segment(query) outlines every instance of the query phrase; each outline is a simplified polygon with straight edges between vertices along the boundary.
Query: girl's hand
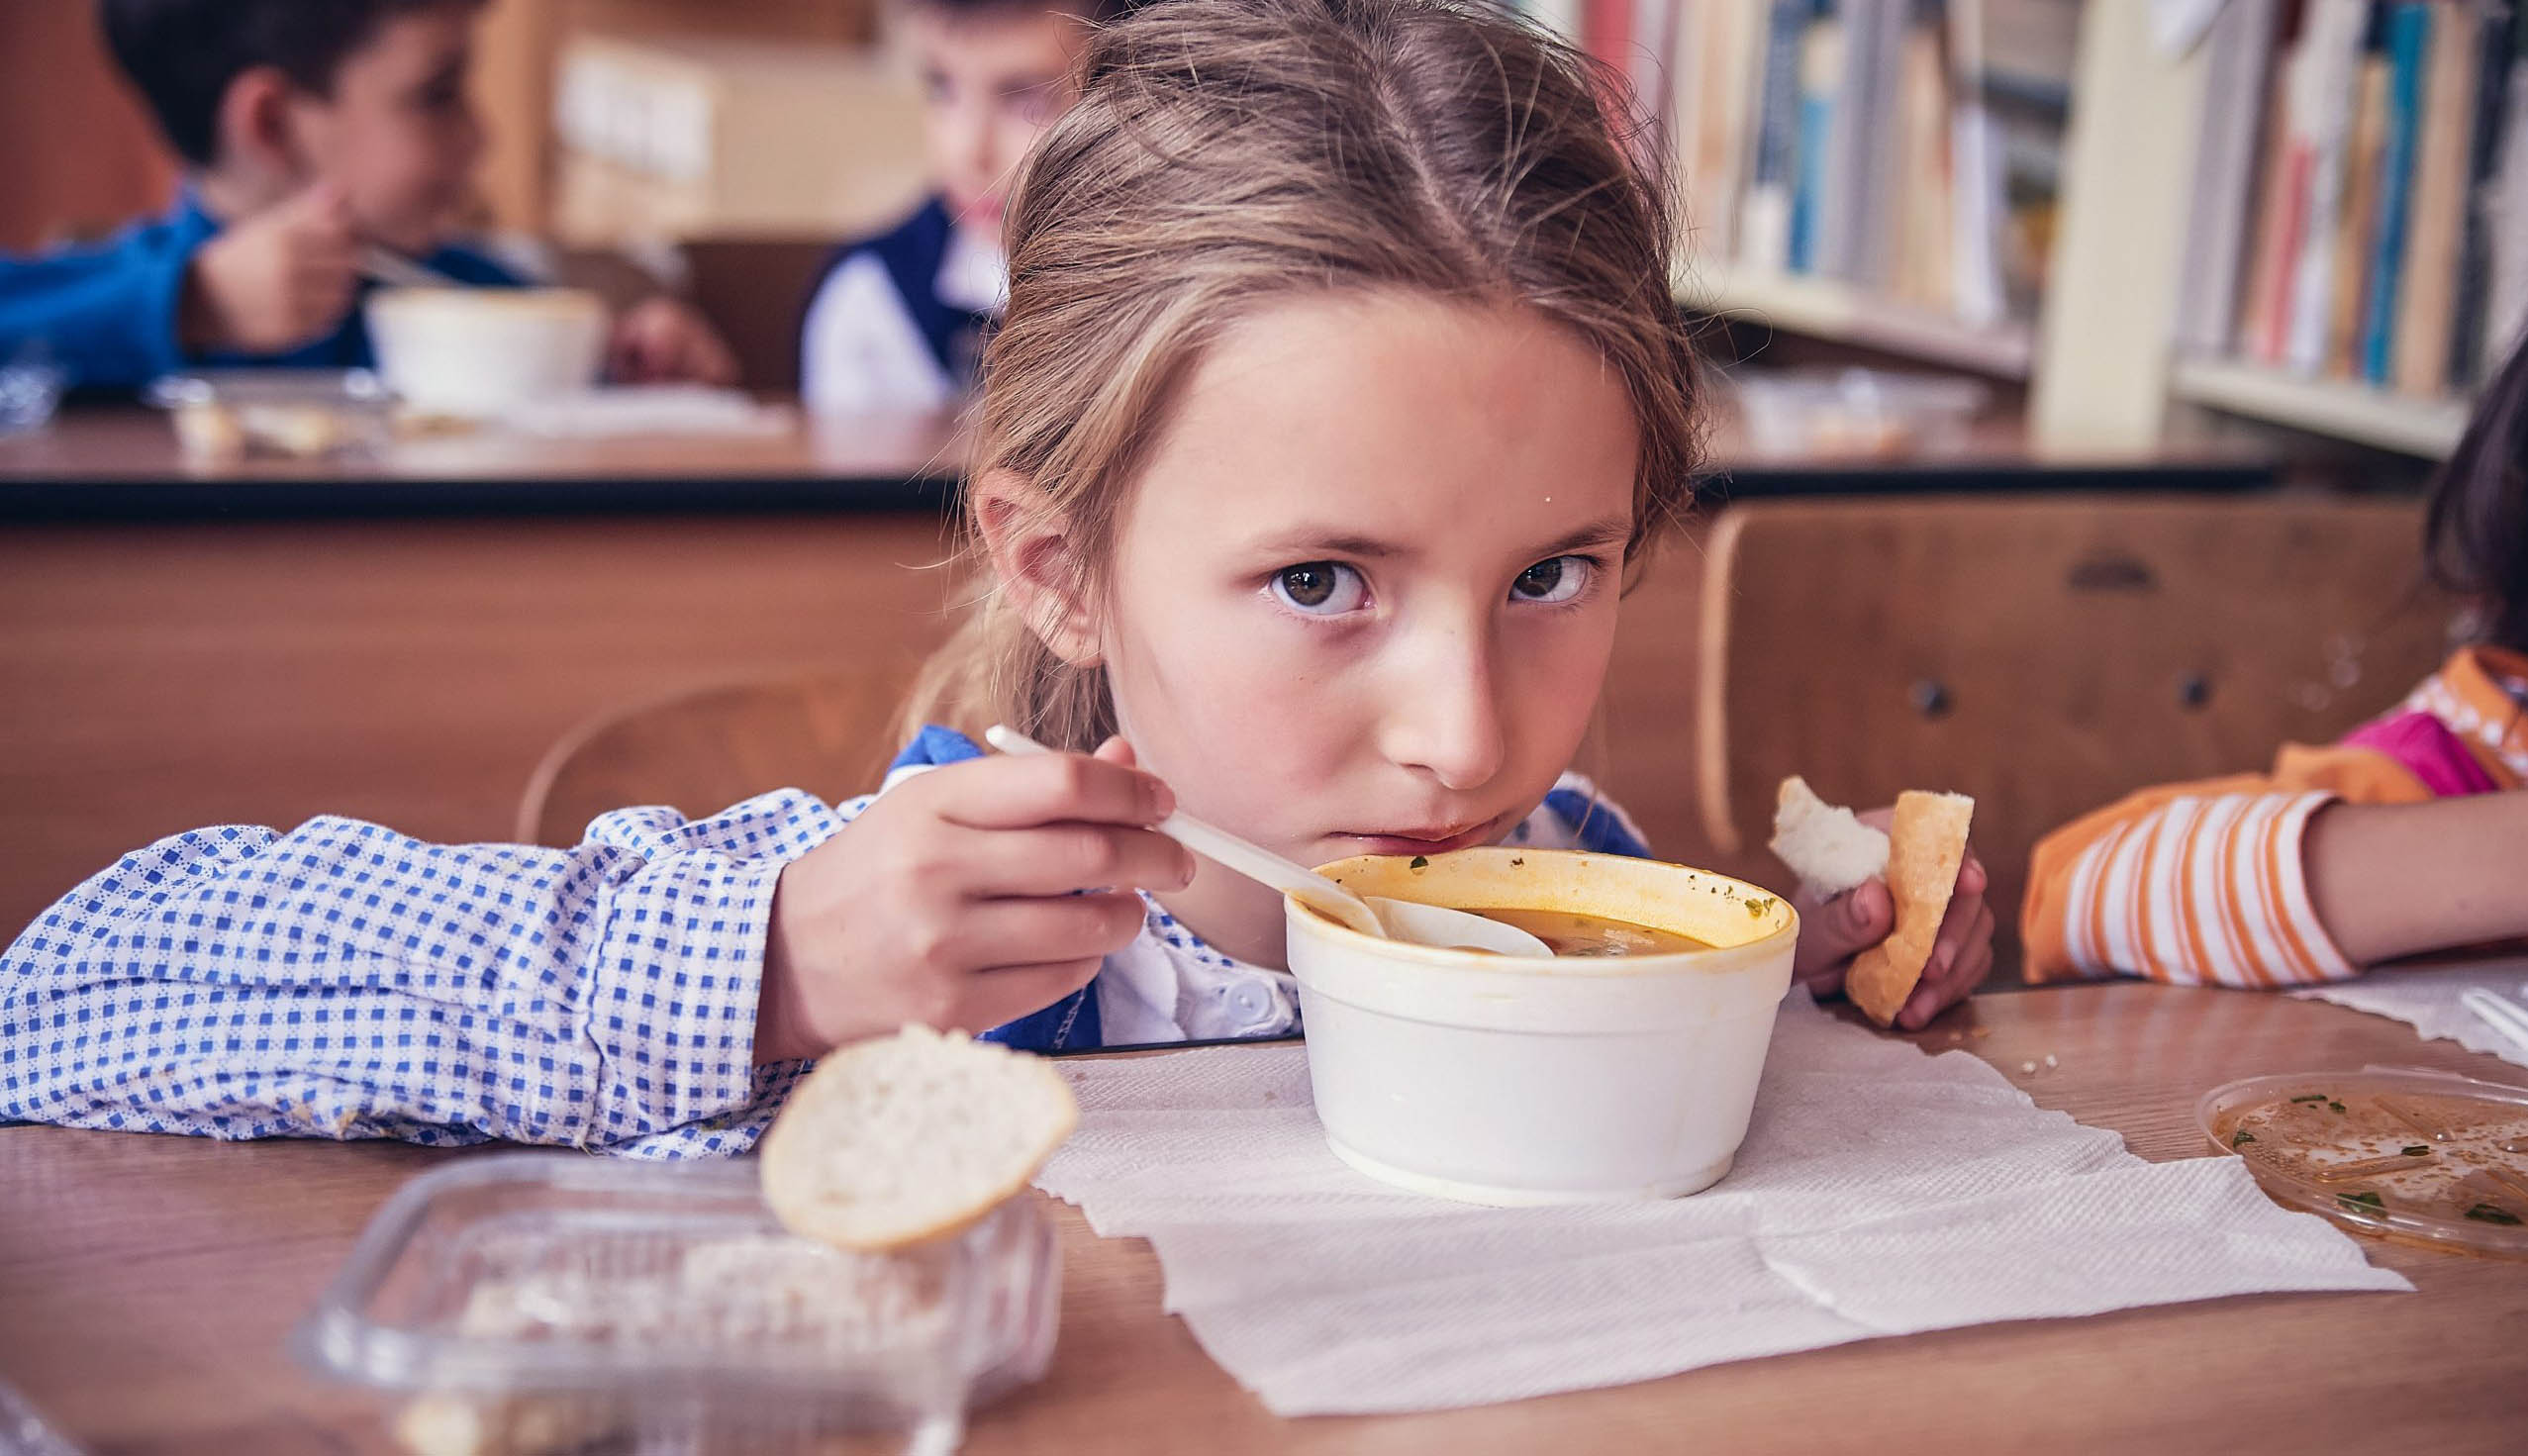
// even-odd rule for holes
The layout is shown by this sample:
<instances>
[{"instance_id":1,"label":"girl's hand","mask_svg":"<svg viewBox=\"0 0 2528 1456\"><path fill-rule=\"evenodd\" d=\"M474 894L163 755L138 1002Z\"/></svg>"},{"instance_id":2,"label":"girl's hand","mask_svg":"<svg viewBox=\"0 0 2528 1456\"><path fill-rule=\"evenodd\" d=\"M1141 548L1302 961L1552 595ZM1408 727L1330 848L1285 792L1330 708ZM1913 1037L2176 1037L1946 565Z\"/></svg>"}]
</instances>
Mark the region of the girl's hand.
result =
<instances>
[{"instance_id":1,"label":"girl's hand","mask_svg":"<svg viewBox=\"0 0 2528 1456\"><path fill-rule=\"evenodd\" d=\"M689 382L715 386L732 385L738 376L735 360L725 342L701 315L682 302L662 295L645 299L621 316L614 325L608 350L608 377L627 383Z\"/></svg>"},{"instance_id":2,"label":"girl's hand","mask_svg":"<svg viewBox=\"0 0 2528 1456\"><path fill-rule=\"evenodd\" d=\"M1918 1030L1945 1009L1969 996L1992 969L1994 918L1985 899L1989 877L1970 845L1921 979L1896 1017L1897 1027ZM1794 977L1819 997L1838 993L1854 956L1884 941L1894 928L1894 901L1885 881L1874 879L1834 899L1820 902L1803 893L1791 897L1801 918L1801 932L1795 954ZM1884 829L1892 823L1893 809L1881 809L1857 815L1862 822Z\"/></svg>"},{"instance_id":3,"label":"girl's hand","mask_svg":"<svg viewBox=\"0 0 2528 1456\"><path fill-rule=\"evenodd\" d=\"M871 804L852 824L785 869L778 882L767 938L754 1049L756 1063L819 1055L843 1042L892 1031L909 1022L980 1032L1049 1005L1089 984L1107 954L1128 943L1143 925L1144 906L1133 890L1180 890L1195 873L1191 853L1149 827L1174 810L1173 796L1159 780L1130 766L1129 748L1113 739L1095 755L994 756L949 765L908 780Z\"/></svg>"}]
</instances>

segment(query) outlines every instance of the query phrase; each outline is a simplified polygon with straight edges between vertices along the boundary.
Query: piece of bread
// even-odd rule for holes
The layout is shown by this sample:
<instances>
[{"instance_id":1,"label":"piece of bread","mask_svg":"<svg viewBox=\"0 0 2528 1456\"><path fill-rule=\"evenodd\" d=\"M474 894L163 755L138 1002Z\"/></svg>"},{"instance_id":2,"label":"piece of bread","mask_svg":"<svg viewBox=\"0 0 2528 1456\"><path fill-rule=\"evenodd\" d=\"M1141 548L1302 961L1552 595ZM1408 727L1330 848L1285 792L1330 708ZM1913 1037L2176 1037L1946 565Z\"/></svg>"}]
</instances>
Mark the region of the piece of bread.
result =
<instances>
[{"instance_id":1,"label":"piece of bread","mask_svg":"<svg viewBox=\"0 0 2528 1456\"><path fill-rule=\"evenodd\" d=\"M393 1424L394 1434L410 1456L551 1456L556 1453L585 1450L629 1433L627 1418L596 1402L544 1396L511 1397L433 1392L422 1395L405 1407Z\"/></svg>"},{"instance_id":2,"label":"piece of bread","mask_svg":"<svg viewBox=\"0 0 2528 1456\"><path fill-rule=\"evenodd\" d=\"M762 1142L760 1175L766 1202L791 1231L849 1249L878 1252L946 1237L975 1223L1023 1188L1076 1124L1077 1105L1067 1085L1046 1059L957 1035L910 1025L894 1037L861 1042L827 1055L796 1091Z\"/></svg>"},{"instance_id":3,"label":"piece of bread","mask_svg":"<svg viewBox=\"0 0 2528 1456\"><path fill-rule=\"evenodd\" d=\"M1887 876L1895 907L1895 928L1885 943L1861 952L1847 974L1844 987L1849 998L1882 1026L1891 1025L1921 977L1960 872L1969 836L1974 801L1963 795L1907 791L1898 796L1894 815Z\"/></svg>"},{"instance_id":4,"label":"piece of bread","mask_svg":"<svg viewBox=\"0 0 2528 1456\"><path fill-rule=\"evenodd\" d=\"M1779 788L1772 850L1819 899L1831 899L1885 873L1890 857L1890 836L1884 831L1860 823L1849 808L1825 805L1799 776L1786 778Z\"/></svg>"}]
</instances>

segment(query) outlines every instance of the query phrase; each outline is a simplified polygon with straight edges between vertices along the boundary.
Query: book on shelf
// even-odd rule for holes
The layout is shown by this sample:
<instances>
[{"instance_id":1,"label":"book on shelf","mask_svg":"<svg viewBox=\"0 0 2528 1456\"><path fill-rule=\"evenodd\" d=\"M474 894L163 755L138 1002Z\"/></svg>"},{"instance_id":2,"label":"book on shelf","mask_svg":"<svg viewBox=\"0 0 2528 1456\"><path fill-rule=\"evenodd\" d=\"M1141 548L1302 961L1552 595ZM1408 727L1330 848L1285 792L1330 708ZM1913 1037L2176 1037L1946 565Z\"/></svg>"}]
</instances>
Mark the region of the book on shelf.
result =
<instances>
[{"instance_id":1,"label":"book on shelf","mask_svg":"<svg viewBox=\"0 0 2528 1456\"><path fill-rule=\"evenodd\" d=\"M2292 190L2302 214L2287 234L2293 250L2278 267L2287 290L2276 301L2277 314L2269 326L2268 358L2278 358L2297 373L2313 375L2321 370L2328 345L2337 267L2358 265L2338 250L2351 169L2348 164L2371 6L2364 0L2312 0L2312 11L2294 60L2290 164L2305 174L2301 185Z\"/></svg>"},{"instance_id":2,"label":"book on shelf","mask_svg":"<svg viewBox=\"0 0 2528 1456\"><path fill-rule=\"evenodd\" d=\"M1836 164L1837 115L1846 68L1845 57L1848 37L1834 0L1816 0L1815 12L1801 38L1799 68L1798 123L1794 134L1795 161L1788 267L1799 273L1820 273L1828 229L1838 227L1846 199L1835 188L1843 179Z\"/></svg>"},{"instance_id":3,"label":"book on shelf","mask_svg":"<svg viewBox=\"0 0 2528 1456\"><path fill-rule=\"evenodd\" d=\"M2299 0L2280 0L2273 57L2264 69L2265 91L2257 160L2245 185L2252 190L2252 243L2244 265L2246 275L2236 288L2238 313L2226 345L2215 342L2207 352L2230 353L2264 362L2278 362L2282 350L2276 316L2288 289L2285 267L2296 251L2296 231L2303 212L2307 176L2294 113L2301 39L2307 28L2306 6Z\"/></svg>"},{"instance_id":4,"label":"book on shelf","mask_svg":"<svg viewBox=\"0 0 2528 1456\"><path fill-rule=\"evenodd\" d=\"M1983 16L1985 0L1947 0L1944 38L1950 152L1949 297L1954 315L1970 328L1987 328L2002 322L2007 308L1999 235L2004 214L2003 165L1995 125L1983 97L1987 67Z\"/></svg>"},{"instance_id":5,"label":"book on shelf","mask_svg":"<svg viewBox=\"0 0 2528 1456\"><path fill-rule=\"evenodd\" d=\"M1513 8L1535 24L1569 41L1580 42L1584 37L1583 0L1513 0Z\"/></svg>"},{"instance_id":6,"label":"book on shelf","mask_svg":"<svg viewBox=\"0 0 2528 1456\"><path fill-rule=\"evenodd\" d=\"M2485 368L2487 290L2489 286L2493 244L2490 230L2502 215L2496 188L2514 60L2507 18L2495 12L2479 12L2476 18L2476 94L2462 206L2461 243L2450 331L2449 385L2464 390L2477 383ZM2528 26L2519 33L2528 38Z\"/></svg>"},{"instance_id":7,"label":"book on shelf","mask_svg":"<svg viewBox=\"0 0 2528 1456\"><path fill-rule=\"evenodd\" d=\"M2214 356L2226 348L2238 307L2241 265L2249 241L2253 179L2268 121L2268 85L2275 57L2279 0L2231 0L2218 14L2206 39L2206 82L2177 315L2177 342L2182 352Z\"/></svg>"},{"instance_id":8,"label":"book on shelf","mask_svg":"<svg viewBox=\"0 0 2528 1456\"><path fill-rule=\"evenodd\" d=\"M1705 0L1677 0L1671 36L1669 116L1672 163L1678 175L1693 248L1702 256L1730 257L1739 245L1737 199L1751 169L1764 76L1771 7Z\"/></svg>"},{"instance_id":9,"label":"book on shelf","mask_svg":"<svg viewBox=\"0 0 2528 1456\"><path fill-rule=\"evenodd\" d=\"M2390 153L2390 117L2396 85L2396 66L2390 55L2384 13L2373 9L2366 27L2354 78L2351 127L2344 156L2344 190L2335 223L2335 240L2327 258L2310 266L2332 265L2329 281L2331 296L2321 356L2325 374L2348 381L2360 373L2374 255L2378 247L2383 161Z\"/></svg>"},{"instance_id":10,"label":"book on shelf","mask_svg":"<svg viewBox=\"0 0 2528 1456\"><path fill-rule=\"evenodd\" d=\"M2369 225L2373 245L2365 270L2365 303L2362 319L2359 377L2374 386L2389 383L2398 297L2407 246L2422 116L2424 62L2432 32L2431 5L2425 0L2403 0L2387 11L2387 47L2390 62L2386 134L2378 162L2379 172L2373 191L2376 215Z\"/></svg>"},{"instance_id":11,"label":"book on shelf","mask_svg":"<svg viewBox=\"0 0 2528 1456\"><path fill-rule=\"evenodd\" d=\"M1752 182L1744 197L1737 259L1756 272L1787 269L1791 262L1794 199L1799 150L1801 54L1804 40L1814 11L1814 0L1772 0L1764 6L1766 20Z\"/></svg>"},{"instance_id":12,"label":"book on shelf","mask_svg":"<svg viewBox=\"0 0 2528 1456\"><path fill-rule=\"evenodd\" d=\"M2528 328L2528 22L2514 18L2510 35L2512 62L2508 73L2498 170L2484 204L2490 215L2486 230L2490 252L2483 294L2484 333L2476 355L2476 378L2486 378L2519 340L2523 328Z\"/></svg>"},{"instance_id":13,"label":"book on shelf","mask_svg":"<svg viewBox=\"0 0 2528 1456\"><path fill-rule=\"evenodd\" d=\"M2431 20L2428 67L2421 80L2417 147L2402 268L2381 382L2391 380L2398 391L2422 397L2446 393L2468 181L2469 152L2479 95L2480 35L2476 15L2453 5Z\"/></svg>"},{"instance_id":14,"label":"book on shelf","mask_svg":"<svg viewBox=\"0 0 2528 1456\"><path fill-rule=\"evenodd\" d=\"M2211 25L2174 346L2188 356L2237 358L2311 378L2330 378L2434 399L2473 386L2528 324L2528 130L2523 130L2523 25L2513 5L2486 0L2233 0Z\"/></svg>"}]
</instances>

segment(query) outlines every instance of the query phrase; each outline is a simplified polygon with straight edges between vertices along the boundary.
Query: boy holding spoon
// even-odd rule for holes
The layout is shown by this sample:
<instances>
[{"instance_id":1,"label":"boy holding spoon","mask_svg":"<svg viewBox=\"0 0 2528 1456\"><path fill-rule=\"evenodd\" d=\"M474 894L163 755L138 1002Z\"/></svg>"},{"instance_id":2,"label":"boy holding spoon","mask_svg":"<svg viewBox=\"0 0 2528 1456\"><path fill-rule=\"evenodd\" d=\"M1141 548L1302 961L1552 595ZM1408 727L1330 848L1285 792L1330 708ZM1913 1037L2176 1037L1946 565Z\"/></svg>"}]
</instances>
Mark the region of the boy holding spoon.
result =
<instances>
[{"instance_id":1,"label":"boy holding spoon","mask_svg":"<svg viewBox=\"0 0 2528 1456\"><path fill-rule=\"evenodd\" d=\"M109 48L187 168L174 208L99 245L0 262L0 359L39 340L82 387L130 390L170 371L203 366L361 367L372 360L358 302L380 255L408 259L460 285L505 286L523 281L500 263L448 241L470 206L485 134L466 92L479 0L101 0L100 17ZM726 346L693 310L662 295L628 310L616 323L610 362L617 378L731 383L735 369Z\"/></svg>"}]
</instances>

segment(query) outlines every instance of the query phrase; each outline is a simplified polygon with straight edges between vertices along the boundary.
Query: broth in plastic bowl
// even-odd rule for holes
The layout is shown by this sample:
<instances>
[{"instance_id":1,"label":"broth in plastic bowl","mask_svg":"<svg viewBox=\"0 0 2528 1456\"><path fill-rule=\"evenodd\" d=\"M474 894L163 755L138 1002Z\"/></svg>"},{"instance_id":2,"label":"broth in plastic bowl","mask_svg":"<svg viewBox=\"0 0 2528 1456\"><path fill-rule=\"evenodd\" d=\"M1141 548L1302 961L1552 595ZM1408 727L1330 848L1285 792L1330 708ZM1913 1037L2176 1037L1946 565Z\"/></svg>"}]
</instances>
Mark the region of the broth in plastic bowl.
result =
<instances>
[{"instance_id":1,"label":"broth in plastic bowl","mask_svg":"<svg viewBox=\"0 0 2528 1456\"><path fill-rule=\"evenodd\" d=\"M1354 892L1509 915L1528 929L1581 918L1665 937L1614 952L1526 959L1379 939L1354 932L1295 903L1285 904L1290 967L1299 983L1314 1100L1332 1151L1363 1173L1413 1191L1479 1204L1517 1205L1660 1199L1696 1193L1724 1177L1745 1134L1777 1009L1789 985L1799 918L1780 896L1726 876L1657 861L1570 851L1487 846L1428 857L1360 856L1318 867Z\"/></svg>"}]
</instances>

